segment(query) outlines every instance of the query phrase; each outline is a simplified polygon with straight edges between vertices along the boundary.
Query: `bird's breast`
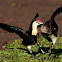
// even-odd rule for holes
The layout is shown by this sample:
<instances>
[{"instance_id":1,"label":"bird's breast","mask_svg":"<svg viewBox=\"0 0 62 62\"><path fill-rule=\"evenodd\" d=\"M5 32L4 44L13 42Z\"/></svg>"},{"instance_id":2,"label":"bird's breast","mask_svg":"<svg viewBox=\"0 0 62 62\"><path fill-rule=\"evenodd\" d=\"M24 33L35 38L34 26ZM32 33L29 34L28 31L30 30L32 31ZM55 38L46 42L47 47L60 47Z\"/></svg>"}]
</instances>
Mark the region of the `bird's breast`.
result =
<instances>
[{"instance_id":1,"label":"bird's breast","mask_svg":"<svg viewBox=\"0 0 62 62\"><path fill-rule=\"evenodd\" d=\"M50 34L51 32L49 28L45 25L42 25L41 27L41 31L42 33L46 33Z\"/></svg>"}]
</instances>

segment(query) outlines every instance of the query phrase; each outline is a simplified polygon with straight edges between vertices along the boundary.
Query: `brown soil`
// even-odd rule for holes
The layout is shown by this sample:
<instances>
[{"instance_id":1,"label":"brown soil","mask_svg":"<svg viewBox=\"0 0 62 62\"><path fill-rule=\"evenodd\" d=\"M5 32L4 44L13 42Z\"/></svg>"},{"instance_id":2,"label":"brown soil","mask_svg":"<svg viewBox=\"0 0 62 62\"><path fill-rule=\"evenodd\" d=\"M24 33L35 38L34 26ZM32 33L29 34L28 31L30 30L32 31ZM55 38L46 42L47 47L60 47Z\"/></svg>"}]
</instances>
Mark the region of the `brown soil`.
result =
<instances>
[{"instance_id":1,"label":"brown soil","mask_svg":"<svg viewBox=\"0 0 62 62\"><path fill-rule=\"evenodd\" d=\"M14 26L20 27L24 29L24 30L28 30L29 25L32 20L37 12L38 14L39 12L39 18L44 22L48 20L49 20L49 19L53 13L55 9L56 9L61 6L62 6L62 1L58 0L0 0L0 22L8 24ZM8 42L13 41L17 39L20 39L20 37L14 33L11 33L11 34L1 29L0 30L0 49L2 49L2 45L6 42L4 41ZM58 34L61 35L62 35L62 28L61 30L62 26L62 20L61 22L62 18L62 14L58 15L57 15L55 19L55 20L57 23L59 27L59 29Z\"/></svg>"}]
</instances>

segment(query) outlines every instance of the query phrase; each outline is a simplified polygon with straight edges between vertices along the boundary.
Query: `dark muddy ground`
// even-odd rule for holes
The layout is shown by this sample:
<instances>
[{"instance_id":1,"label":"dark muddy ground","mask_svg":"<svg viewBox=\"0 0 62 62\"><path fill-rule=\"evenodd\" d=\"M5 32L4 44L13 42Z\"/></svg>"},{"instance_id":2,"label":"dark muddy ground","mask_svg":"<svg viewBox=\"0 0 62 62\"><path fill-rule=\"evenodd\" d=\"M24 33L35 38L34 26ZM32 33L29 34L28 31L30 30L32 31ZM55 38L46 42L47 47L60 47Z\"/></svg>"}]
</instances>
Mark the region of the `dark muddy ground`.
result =
<instances>
[{"instance_id":1,"label":"dark muddy ground","mask_svg":"<svg viewBox=\"0 0 62 62\"><path fill-rule=\"evenodd\" d=\"M24 30L28 30L29 25L32 20L37 12L38 14L39 12L39 18L44 22L48 20L49 20L49 19L53 13L55 9L56 9L61 6L62 6L62 1L60 0L0 0L0 22L8 24L13 26L17 26L23 28ZM2 49L2 46L6 40L8 42L13 41L17 39L20 39L20 37L14 33L11 33L11 34L1 29L0 30L0 49ZM62 36L62 13L58 15L57 15L55 19L56 23L58 24L59 28L58 34Z\"/></svg>"}]
</instances>

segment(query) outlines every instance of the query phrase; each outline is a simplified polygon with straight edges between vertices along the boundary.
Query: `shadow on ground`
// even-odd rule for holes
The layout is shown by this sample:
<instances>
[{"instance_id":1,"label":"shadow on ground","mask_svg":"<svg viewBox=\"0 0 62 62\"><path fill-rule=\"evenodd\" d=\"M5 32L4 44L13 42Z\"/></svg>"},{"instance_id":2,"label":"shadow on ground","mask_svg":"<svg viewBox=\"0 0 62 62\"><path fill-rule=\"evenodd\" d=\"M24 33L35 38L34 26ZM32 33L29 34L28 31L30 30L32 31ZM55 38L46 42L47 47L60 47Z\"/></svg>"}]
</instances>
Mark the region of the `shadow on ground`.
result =
<instances>
[{"instance_id":1,"label":"shadow on ground","mask_svg":"<svg viewBox=\"0 0 62 62\"><path fill-rule=\"evenodd\" d=\"M54 54L55 56L59 56L62 52L62 49L52 49L51 52L50 56L52 54ZM47 47L42 47L38 49L39 53L43 53L41 51L42 48L47 54L49 52L47 51L51 48Z\"/></svg>"},{"instance_id":2,"label":"shadow on ground","mask_svg":"<svg viewBox=\"0 0 62 62\"><path fill-rule=\"evenodd\" d=\"M54 57L58 56L57 57L62 53L62 49L52 49L51 51L52 53L48 55L51 56L49 55L54 54ZM37 55L39 53L43 54L41 51L42 48L46 53L44 54L47 54L49 49L51 48L47 47L42 47L38 49L38 52L33 52L33 55ZM24 48L16 48L18 49L28 51L26 53L30 54L28 50ZM8 49L12 49L14 48L10 48Z\"/></svg>"}]
</instances>

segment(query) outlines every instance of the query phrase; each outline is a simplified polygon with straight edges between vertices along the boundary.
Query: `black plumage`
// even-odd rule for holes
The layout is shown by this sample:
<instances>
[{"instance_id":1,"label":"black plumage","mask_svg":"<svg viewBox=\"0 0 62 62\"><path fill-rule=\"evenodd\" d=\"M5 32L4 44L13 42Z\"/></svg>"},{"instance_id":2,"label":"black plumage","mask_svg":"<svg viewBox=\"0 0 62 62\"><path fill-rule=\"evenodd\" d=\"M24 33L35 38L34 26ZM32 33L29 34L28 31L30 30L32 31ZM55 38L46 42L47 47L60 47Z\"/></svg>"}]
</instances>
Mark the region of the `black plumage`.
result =
<instances>
[{"instance_id":1,"label":"black plumage","mask_svg":"<svg viewBox=\"0 0 62 62\"><path fill-rule=\"evenodd\" d=\"M62 7L59 7L59 8L55 10L55 11L52 15L50 19L41 26L41 33L47 40L52 42L53 46L52 44L52 48L55 43L57 39L58 26L54 20L55 16L61 12L62 12ZM50 47L50 49L51 49L51 48ZM50 50L50 52L51 52L51 51Z\"/></svg>"},{"instance_id":2,"label":"black plumage","mask_svg":"<svg viewBox=\"0 0 62 62\"><path fill-rule=\"evenodd\" d=\"M31 48L31 46L35 44L37 41L37 32L35 36L34 33L32 35L32 30L35 30L34 26L36 23L36 26L35 26L37 30L37 26L43 23L39 22L41 20L38 20L39 14L38 16L38 12L32 21L29 27L29 30L27 31L25 31L21 28L9 25L8 24L0 23L0 28L1 28L11 33L15 33L21 37L23 39L22 44L28 48L30 52L31 53L32 53ZM32 29L33 27L34 29ZM34 24L34 23L35 23L35 24Z\"/></svg>"}]
</instances>

